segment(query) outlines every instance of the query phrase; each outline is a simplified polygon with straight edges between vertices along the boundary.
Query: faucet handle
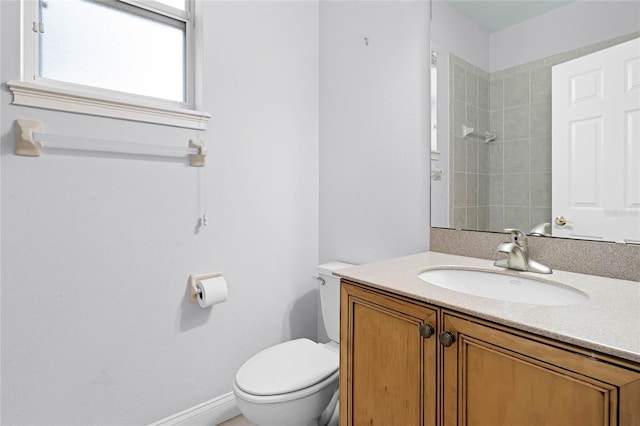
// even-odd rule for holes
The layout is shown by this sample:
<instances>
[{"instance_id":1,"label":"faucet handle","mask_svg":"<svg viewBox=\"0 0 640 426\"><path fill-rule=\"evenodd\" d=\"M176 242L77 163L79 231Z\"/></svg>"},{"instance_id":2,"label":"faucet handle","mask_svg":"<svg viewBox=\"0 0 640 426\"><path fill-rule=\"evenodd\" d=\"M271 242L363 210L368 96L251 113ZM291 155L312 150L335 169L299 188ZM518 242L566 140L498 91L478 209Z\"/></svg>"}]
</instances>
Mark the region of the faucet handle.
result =
<instances>
[{"instance_id":1,"label":"faucet handle","mask_svg":"<svg viewBox=\"0 0 640 426\"><path fill-rule=\"evenodd\" d=\"M520 247L525 247L528 243L526 234L519 230L514 228L505 228L504 231L509 232L510 232L511 236L512 242Z\"/></svg>"}]
</instances>

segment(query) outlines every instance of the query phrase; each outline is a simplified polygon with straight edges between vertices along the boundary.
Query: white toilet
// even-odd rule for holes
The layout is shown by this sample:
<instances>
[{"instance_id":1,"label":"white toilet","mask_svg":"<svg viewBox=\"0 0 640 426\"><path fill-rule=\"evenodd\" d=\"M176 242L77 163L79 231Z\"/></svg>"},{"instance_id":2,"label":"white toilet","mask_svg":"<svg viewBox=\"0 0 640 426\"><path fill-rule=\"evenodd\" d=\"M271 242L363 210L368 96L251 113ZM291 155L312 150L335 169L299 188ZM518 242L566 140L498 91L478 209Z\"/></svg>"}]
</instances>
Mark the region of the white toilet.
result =
<instances>
[{"instance_id":1,"label":"white toilet","mask_svg":"<svg viewBox=\"0 0 640 426\"><path fill-rule=\"evenodd\" d=\"M338 410L339 326L340 291L339 278L332 275L333 271L353 265L340 262L330 262L319 265L320 285L320 299L323 320L329 337L332 341L322 345L305 338L293 340L276 345L259 352L243 364L237 372L233 387L234 394L240 410L247 419L261 426L338 426Z\"/></svg>"}]
</instances>

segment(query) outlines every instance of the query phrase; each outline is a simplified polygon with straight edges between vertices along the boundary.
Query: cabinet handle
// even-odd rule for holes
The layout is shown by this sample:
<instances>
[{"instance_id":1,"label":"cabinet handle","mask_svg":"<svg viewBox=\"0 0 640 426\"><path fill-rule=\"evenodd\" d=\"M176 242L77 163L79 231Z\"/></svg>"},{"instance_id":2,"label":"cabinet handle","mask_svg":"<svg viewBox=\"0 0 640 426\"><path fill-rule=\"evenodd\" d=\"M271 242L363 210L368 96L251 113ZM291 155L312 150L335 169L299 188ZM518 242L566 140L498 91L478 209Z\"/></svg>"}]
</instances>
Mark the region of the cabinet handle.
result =
<instances>
[{"instance_id":1,"label":"cabinet handle","mask_svg":"<svg viewBox=\"0 0 640 426\"><path fill-rule=\"evenodd\" d=\"M449 331L445 331L441 333L440 332L439 339L440 343L444 346L447 347L451 346L455 341L455 335Z\"/></svg>"},{"instance_id":2,"label":"cabinet handle","mask_svg":"<svg viewBox=\"0 0 640 426\"><path fill-rule=\"evenodd\" d=\"M423 323L425 324L421 324L419 328L420 334L423 338L430 338L435 332L434 327L427 323Z\"/></svg>"}]
</instances>

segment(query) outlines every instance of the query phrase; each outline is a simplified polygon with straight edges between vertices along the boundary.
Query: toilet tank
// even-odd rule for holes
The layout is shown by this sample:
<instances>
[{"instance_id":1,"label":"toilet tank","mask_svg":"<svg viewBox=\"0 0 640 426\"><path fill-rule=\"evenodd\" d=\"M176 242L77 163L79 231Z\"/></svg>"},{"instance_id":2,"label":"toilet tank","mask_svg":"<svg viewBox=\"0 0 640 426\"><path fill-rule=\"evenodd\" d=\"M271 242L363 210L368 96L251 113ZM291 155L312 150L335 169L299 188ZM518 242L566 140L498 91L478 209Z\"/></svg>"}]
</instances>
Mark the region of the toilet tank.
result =
<instances>
[{"instance_id":1,"label":"toilet tank","mask_svg":"<svg viewBox=\"0 0 640 426\"><path fill-rule=\"evenodd\" d=\"M355 266L352 264L336 261L332 261L318 266L318 272L324 283L319 286L320 300L323 321L328 336L332 341L339 342L340 298L340 278L336 276L332 275L333 272L346 267Z\"/></svg>"}]
</instances>

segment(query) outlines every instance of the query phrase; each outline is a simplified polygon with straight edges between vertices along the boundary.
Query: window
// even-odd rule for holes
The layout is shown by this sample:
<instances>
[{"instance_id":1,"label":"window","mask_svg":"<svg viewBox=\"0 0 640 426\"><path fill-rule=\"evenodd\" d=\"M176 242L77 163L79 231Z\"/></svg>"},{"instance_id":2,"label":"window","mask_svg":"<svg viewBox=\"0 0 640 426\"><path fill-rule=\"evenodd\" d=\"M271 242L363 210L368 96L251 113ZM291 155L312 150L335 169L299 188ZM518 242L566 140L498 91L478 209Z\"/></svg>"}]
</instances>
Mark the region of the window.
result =
<instances>
[{"instance_id":1,"label":"window","mask_svg":"<svg viewBox=\"0 0 640 426\"><path fill-rule=\"evenodd\" d=\"M42 78L74 83L182 102L186 102L185 86L186 56L186 22L163 14L154 13L119 1L41 0L39 4L40 21L46 30L38 34L39 38L38 75Z\"/></svg>"},{"instance_id":2,"label":"window","mask_svg":"<svg viewBox=\"0 0 640 426\"><path fill-rule=\"evenodd\" d=\"M195 34L198 28L194 0L141 1L137 0L23 0L23 73L21 82L9 82L14 98L14 103L18 104L203 129L209 116L196 110L195 54L200 43Z\"/></svg>"},{"instance_id":3,"label":"window","mask_svg":"<svg viewBox=\"0 0 640 426\"><path fill-rule=\"evenodd\" d=\"M438 150L437 114L438 107L437 103L438 99L437 94L437 86L438 82L437 75L438 52L432 47L430 61L430 96L431 122L430 120L431 128L431 156L432 160L438 160L440 152Z\"/></svg>"}]
</instances>

